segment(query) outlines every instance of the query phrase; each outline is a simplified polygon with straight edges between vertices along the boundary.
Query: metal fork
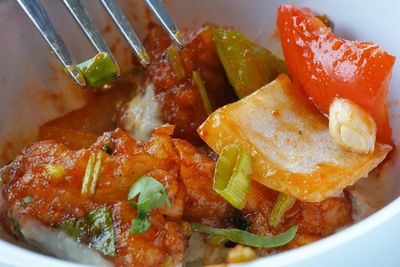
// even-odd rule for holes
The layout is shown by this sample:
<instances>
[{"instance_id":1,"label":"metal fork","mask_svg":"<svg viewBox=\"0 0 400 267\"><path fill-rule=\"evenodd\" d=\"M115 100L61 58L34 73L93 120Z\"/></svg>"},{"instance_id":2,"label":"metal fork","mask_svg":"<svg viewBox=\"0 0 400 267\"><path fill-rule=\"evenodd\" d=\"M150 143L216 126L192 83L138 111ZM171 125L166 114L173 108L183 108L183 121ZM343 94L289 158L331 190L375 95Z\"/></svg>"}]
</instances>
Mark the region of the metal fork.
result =
<instances>
[{"instance_id":1,"label":"metal fork","mask_svg":"<svg viewBox=\"0 0 400 267\"><path fill-rule=\"evenodd\" d=\"M62 38L55 27L52 23L40 0L17 0L19 4L42 35L63 65L78 85L82 87L86 86L86 81L79 72L75 59L71 54ZM150 59L144 47L120 8L115 0L100 0L102 4L125 39L133 50L142 65L145 66L150 63ZM79 0L62 0L97 52L105 52L109 54L116 65L115 59L112 54L103 38L92 22L85 8ZM178 29L160 0L144 0L149 8L165 30L178 47L183 46L183 39Z\"/></svg>"}]
</instances>

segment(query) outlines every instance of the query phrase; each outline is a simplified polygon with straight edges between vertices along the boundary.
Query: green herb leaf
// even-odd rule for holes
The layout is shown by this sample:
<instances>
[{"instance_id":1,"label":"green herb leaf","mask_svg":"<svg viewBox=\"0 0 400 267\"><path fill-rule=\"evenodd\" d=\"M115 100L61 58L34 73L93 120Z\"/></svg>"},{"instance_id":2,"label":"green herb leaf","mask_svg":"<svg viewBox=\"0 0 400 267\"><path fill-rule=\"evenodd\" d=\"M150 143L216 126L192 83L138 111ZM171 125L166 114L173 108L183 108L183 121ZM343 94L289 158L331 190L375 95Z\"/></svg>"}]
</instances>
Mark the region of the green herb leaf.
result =
<instances>
[{"instance_id":1,"label":"green herb leaf","mask_svg":"<svg viewBox=\"0 0 400 267\"><path fill-rule=\"evenodd\" d=\"M285 232L281 234L274 236L259 236L246 231L241 230L237 229L221 229L213 228L199 224L192 224L192 228L196 231L214 235L217 235L225 237L231 241L237 243L247 246L255 247L260 248L268 248L277 247L285 245L291 241L295 237L298 227L294 226Z\"/></svg>"},{"instance_id":2,"label":"green herb leaf","mask_svg":"<svg viewBox=\"0 0 400 267\"><path fill-rule=\"evenodd\" d=\"M280 193L277 199L270 216L269 221L269 225L276 227L279 223L281 219L285 212L295 204L296 200L294 197L287 195L283 193Z\"/></svg>"},{"instance_id":3,"label":"green herb leaf","mask_svg":"<svg viewBox=\"0 0 400 267\"><path fill-rule=\"evenodd\" d=\"M237 209L242 209L245 205L250 184L250 180L249 176L251 171L251 155L245 151L241 151L238 145L227 145L222 151L217 161L215 171L213 189Z\"/></svg>"},{"instance_id":4,"label":"green herb leaf","mask_svg":"<svg viewBox=\"0 0 400 267\"><path fill-rule=\"evenodd\" d=\"M56 228L63 231L79 242L87 244L95 249L104 255L114 256L116 255L115 248L115 241L113 229L111 209L104 207L91 212L82 218L76 218L70 219L59 224Z\"/></svg>"},{"instance_id":5,"label":"green herb leaf","mask_svg":"<svg viewBox=\"0 0 400 267\"><path fill-rule=\"evenodd\" d=\"M199 72L197 71L193 71L193 79L195 83L198 88L200 94L201 100L202 98L203 105L208 115L210 115L211 114L213 110L204 84Z\"/></svg>"},{"instance_id":6,"label":"green herb leaf","mask_svg":"<svg viewBox=\"0 0 400 267\"><path fill-rule=\"evenodd\" d=\"M172 67L178 79L183 79L185 76L186 75L185 70L182 64L182 62L177 49L175 45L171 45L171 46L167 48L167 54L170 64Z\"/></svg>"},{"instance_id":7,"label":"green herb leaf","mask_svg":"<svg viewBox=\"0 0 400 267\"><path fill-rule=\"evenodd\" d=\"M88 196L92 196L95 194L97 183L101 169L102 159L102 152L98 152L97 154L93 153L90 155L85 172L85 173L82 184L81 194L84 195Z\"/></svg>"},{"instance_id":8,"label":"green herb leaf","mask_svg":"<svg viewBox=\"0 0 400 267\"><path fill-rule=\"evenodd\" d=\"M218 56L222 63L229 80L239 98L243 98L276 78L279 74L287 71L284 61L276 57L268 50L256 44L249 40L241 33L237 31L229 29L222 29L214 29L212 33L212 38L216 46Z\"/></svg>"},{"instance_id":9,"label":"green herb leaf","mask_svg":"<svg viewBox=\"0 0 400 267\"><path fill-rule=\"evenodd\" d=\"M86 81L88 86L93 87L100 87L106 84L111 82L118 77L119 73L119 68L109 54L104 52L97 53L97 55L90 59L77 65L77 67L84 77Z\"/></svg>"},{"instance_id":10,"label":"green herb leaf","mask_svg":"<svg viewBox=\"0 0 400 267\"><path fill-rule=\"evenodd\" d=\"M143 233L147 231L151 225L150 221L148 219L148 213L150 209L160 208L164 207L165 203L170 208L171 204L167 194L166 189L160 182L153 178L147 175L143 175L133 184L129 191L128 196L129 204L136 207L138 212L138 217L132 221L132 224L130 232L134 234L139 234ZM137 202L132 200L138 196Z\"/></svg>"},{"instance_id":11,"label":"green herb leaf","mask_svg":"<svg viewBox=\"0 0 400 267\"><path fill-rule=\"evenodd\" d=\"M32 203L32 197L31 196L28 196L24 197L22 201L24 205L26 205Z\"/></svg>"}]
</instances>

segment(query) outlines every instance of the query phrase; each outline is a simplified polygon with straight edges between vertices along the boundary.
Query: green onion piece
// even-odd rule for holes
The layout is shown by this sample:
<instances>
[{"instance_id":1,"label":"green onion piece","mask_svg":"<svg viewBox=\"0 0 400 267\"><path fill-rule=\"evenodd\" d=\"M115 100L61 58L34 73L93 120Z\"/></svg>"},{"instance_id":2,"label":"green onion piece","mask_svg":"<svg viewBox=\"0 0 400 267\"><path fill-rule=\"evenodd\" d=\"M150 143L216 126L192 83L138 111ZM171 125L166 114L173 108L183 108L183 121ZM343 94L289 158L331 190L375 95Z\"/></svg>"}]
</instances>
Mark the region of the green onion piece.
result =
<instances>
[{"instance_id":1,"label":"green onion piece","mask_svg":"<svg viewBox=\"0 0 400 267\"><path fill-rule=\"evenodd\" d=\"M146 232L150 228L151 224L148 217L148 213L150 209L160 208L164 207L165 203L170 208L171 204L167 194L166 188L158 181L152 177L145 175L143 175L132 185L129 191L128 196L129 204L137 208L138 214L137 218L132 221L130 232L133 234L141 234ZM137 203L133 200L138 196Z\"/></svg>"},{"instance_id":2,"label":"green onion piece","mask_svg":"<svg viewBox=\"0 0 400 267\"><path fill-rule=\"evenodd\" d=\"M104 255L114 256L116 255L115 248L115 239L113 229L111 209L107 207L103 207L93 211L88 214L82 218L73 218L65 221L61 223L56 228L63 231L74 239L79 242L83 242L88 243L89 247L92 247Z\"/></svg>"},{"instance_id":3,"label":"green onion piece","mask_svg":"<svg viewBox=\"0 0 400 267\"><path fill-rule=\"evenodd\" d=\"M61 179L65 174L65 170L63 166L51 164L45 164L44 167L46 171L50 178L55 179Z\"/></svg>"},{"instance_id":4,"label":"green onion piece","mask_svg":"<svg viewBox=\"0 0 400 267\"><path fill-rule=\"evenodd\" d=\"M210 115L211 114L213 110L204 84L199 72L197 71L193 71L193 79L195 83L199 90L200 95L203 103L203 105L208 115Z\"/></svg>"},{"instance_id":5,"label":"green onion piece","mask_svg":"<svg viewBox=\"0 0 400 267\"><path fill-rule=\"evenodd\" d=\"M24 205L26 205L32 203L32 197L31 196L28 196L24 197L22 201Z\"/></svg>"},{"instance_id":6,"label":"green onion piece","mask_svg":"<svg viewBox=\"0 0 400 267\"><path fill-rule=\"evenodd\" d=\"M176 46L172 45L171 46L167 48L167 54L170 64L172 67L178 79L183 79L186 75L185 70L183 66L182 62L177 49Z\"/></svg>"},{"instance_id":7,"label":"green onion piece","mask_svg":"<svg viewBox=\"0 0 400 267\"><path fill-rule=\"evenodd\" d=\"M77 65L77 67L84 77L89 87L100 87L104 85L113 81L119 74L119 69L117 65L108 53L101 52L92 58Z\"/></svg>"},{"instance_id":8,"label":"green onion piece","mask_svg":"<svg viewBox=\"0 0 400 267\"><path fill-rule=\"evenodd\" d=\"M140 214L139 215L136 219L132 220L130 231L131 234L142 234L146 232L151 227L151 223L147 215L147 214L144 216Z\"/></svg>"},{"instance_id":9,"label":"green onion piece","mask_svg":"<svg viewBox=\"0 0 400 267\"><path fill-rule=\"evenodd\" d=\"M295 204L296 200L294 197L287 195L283 193L280 193L277 199L270 216L269 221L269 225L275 227L278 225L281 219L285 212Z\"/></svg>"},{"instance_id":10,"label":"green onion piece","mask_svg":"<svg viewBox=\"0 0 400 267\"><path fill-rule=\"evenodd\" d=\"M192 224L193 230L204 233L216 235L223 236L233 242L241 244L247 246L261 248L269 248L282 246L288 243L295 237L298 227L294 226L285 232L275 236L261 236L253 234L249 232L237 229L222 229L212 228L204 225L198 224Z\"/></svg>"},{"instance_id":11,"label":"green onion piece","mask_svg":"<svg viewBox=\"0 0 400 267\"><path fill-rule=\"evenodd\" d=\"M236 245L233 249L230 250L226 258L226 261L229 263L236 263L247 262L252 260L256 258L256 253L253 248L252 248L245 246L240 245Z\"/></svg>"},{"instance_id":12,"label":"green onion piece","mask_svg":"<svg viewBox=\"0 0 400 267\"><path fill-rule=\"evenodd\" d=\"M238 209L242 209L245 205L250 184L251 160L251 155L245 151L241 151L238 145L227 145L222 151L217 161L215 171L213 189L233 206Z\"/></svg>"},{"instance_id":13,"label":"green onion piece","mask_svg":"<svg viewBox=\"0 0 400 267\"><path fill-rule=\"evenodd\" d=\"M95 153L91 153L91 154L88 161L83 180L81 192L82 195L91 196L95 194L97 183L99 176L101 168L102 160L102 152L100 152L96 154Z\"/></svg>"}]
</instances>

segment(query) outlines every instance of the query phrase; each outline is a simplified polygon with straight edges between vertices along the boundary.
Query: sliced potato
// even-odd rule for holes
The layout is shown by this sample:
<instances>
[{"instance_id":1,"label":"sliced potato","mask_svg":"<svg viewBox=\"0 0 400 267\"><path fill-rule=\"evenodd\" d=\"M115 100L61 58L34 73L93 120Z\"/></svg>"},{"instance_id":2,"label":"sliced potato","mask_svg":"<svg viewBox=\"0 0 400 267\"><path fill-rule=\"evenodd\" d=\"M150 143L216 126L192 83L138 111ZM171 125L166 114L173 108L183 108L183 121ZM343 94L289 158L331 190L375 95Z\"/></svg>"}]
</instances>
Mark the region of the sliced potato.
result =
<instances>
[{"instance_id":1,"label":"sliced potato","mask_svg":"<svg viewBox=\"0 0 400 267\"><path fill-rule=\"evenodd\" d=\"M203 140L219 154L226 145L236 143L253 155L253 169L252 178L270 188L293 196L301 200L311 202L319 202L330 196L340 193L343 189L365 176L382 161L391 149L389 145L377 144L373 153L362 155L342 150L329 136L328 121L294 86L287 75L282 74L274 81L239 101L221 108L216 111L199 127L198 131Z\"/></svg>"}]
</instances>

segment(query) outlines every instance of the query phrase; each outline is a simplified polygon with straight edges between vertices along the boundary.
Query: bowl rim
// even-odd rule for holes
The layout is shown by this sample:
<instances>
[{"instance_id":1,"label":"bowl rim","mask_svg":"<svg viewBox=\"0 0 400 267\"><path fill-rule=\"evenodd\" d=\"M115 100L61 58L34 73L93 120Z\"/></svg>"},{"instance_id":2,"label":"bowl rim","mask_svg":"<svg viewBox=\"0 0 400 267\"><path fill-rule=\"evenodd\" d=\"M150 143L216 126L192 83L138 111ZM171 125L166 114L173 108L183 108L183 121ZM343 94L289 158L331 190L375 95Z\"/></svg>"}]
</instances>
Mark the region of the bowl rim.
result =
<instances>
[{"instance_id":1,"label":"bowl rim","mask_svg":"<svg viewBox=\"0 0 400 267\"><path fill-rule=\"evenodd\" d=\"M364 234L371 231L390 219L400 213L400 196L387 205L368 217L350 226L343 229L338 232L313 243L288 251L259 258L252 262L247 264L251 265L266 264L269 266L282 266L300 262L318 254L322 254ZM38 253L0 239L0 255L7 255L7 257L0 258L0 263L8 264L12 266L26 266L25 264L32 266L48 266L71 267L82 267L87 265L72 262L60 259L50 256Z\"/></svg>"},{"instance_id":2,"label":"bowl rim","mask_svg":"<svg viewBox=\"0 0 400 267\"><path fill-rule=\"evenodd\" d=\"M308 259L318 254L322 254L325 252L332 250L341 245L357 238L367 233L372 231L381 225L400 213L400 197L396 198L377 211L366 218L347 227L342 229L338 232L314 242L310 244L287 251L257 259L251 263L255 265L262 263L264 267L265 265L277 267L300 262Z\"/></svg>"}]
</instances>

